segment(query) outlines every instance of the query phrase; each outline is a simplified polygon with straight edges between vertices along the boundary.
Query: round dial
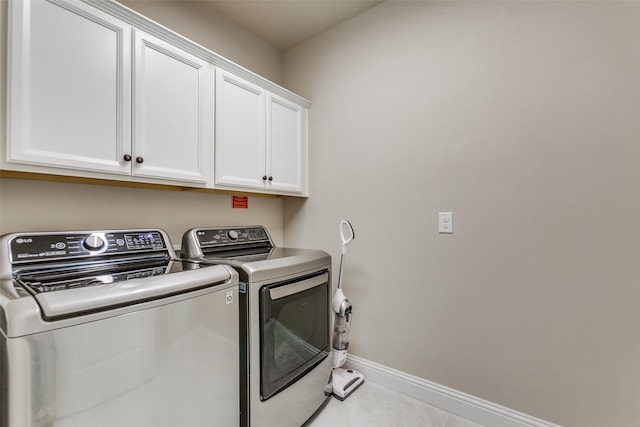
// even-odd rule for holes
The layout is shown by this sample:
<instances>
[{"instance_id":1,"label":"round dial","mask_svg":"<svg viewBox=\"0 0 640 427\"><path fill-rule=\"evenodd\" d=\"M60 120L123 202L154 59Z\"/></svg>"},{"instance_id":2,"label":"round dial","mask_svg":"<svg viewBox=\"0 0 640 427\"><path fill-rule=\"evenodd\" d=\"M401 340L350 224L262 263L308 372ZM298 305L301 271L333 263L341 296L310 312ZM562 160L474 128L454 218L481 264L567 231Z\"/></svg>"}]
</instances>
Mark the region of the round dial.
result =
<instances>
[{"instance_id":1,"label":"round dial","mask_svg":"<svg viewBox=\"0 0 640 427\"><path fill-rule=\"evenodd\" d=\"M227 236L230 240L234 241L238 239L238 235L237 231L233 230L231 230L227 232Z\"/></svg>"},{"instance_id":2,"label":"round dial","mask_svg":"<svg viewBox=\"0 0 640 427\"><path fill-rule=\"evenodd\" d=\"M84 239L83 243L82 244L84 248L90 251L96 251L102 249L105 245L106 243L102 237L97 235L91 235Z\"/></svg>"}]
</instances>

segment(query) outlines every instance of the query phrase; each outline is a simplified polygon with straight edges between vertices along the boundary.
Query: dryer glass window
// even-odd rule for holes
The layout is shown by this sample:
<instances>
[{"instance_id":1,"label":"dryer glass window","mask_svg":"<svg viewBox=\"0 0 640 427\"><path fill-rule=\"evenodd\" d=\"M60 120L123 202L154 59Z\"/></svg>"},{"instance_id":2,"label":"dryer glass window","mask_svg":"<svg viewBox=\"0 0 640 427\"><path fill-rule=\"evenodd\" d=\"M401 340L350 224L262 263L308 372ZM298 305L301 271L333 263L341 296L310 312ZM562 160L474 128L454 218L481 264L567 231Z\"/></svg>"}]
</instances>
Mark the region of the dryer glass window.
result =
<instances>
[{"instance_id":1,"label":"dryer glass window","mask_svg":"<svg viewBox=\"0 0 640 427\"><path fill-rule=\"evenodd\" d=\"M329 308L328 304L329 286L329 274L325 271L318 275L300 278L296 280L263 287L260 292L261 364L261 399L266 400L291 384L327 357L329 349Z\"/></svg>"}]
</instances>

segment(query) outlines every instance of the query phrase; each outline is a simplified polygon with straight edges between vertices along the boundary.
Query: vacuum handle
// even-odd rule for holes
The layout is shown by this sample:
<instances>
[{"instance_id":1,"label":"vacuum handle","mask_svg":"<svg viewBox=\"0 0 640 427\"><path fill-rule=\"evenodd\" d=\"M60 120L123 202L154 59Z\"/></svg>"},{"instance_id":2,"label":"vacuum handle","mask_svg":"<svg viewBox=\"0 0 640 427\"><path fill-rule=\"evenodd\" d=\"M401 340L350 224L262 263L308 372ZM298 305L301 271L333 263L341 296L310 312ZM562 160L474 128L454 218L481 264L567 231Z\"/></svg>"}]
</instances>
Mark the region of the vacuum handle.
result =
<instances>
[{"instance_id":1,"label":"vacuum handle","mask_svg":"<svg viewBox=\"0 0 640 427\"><path fill-rule=\"evenodd\" d=\"M355 237L354 231L352 226L349 221L343 219L340 223L340 233L342 244L342 254L346 254L346 248L347 244L351 242Z\"/></svg>"}]
</instances>

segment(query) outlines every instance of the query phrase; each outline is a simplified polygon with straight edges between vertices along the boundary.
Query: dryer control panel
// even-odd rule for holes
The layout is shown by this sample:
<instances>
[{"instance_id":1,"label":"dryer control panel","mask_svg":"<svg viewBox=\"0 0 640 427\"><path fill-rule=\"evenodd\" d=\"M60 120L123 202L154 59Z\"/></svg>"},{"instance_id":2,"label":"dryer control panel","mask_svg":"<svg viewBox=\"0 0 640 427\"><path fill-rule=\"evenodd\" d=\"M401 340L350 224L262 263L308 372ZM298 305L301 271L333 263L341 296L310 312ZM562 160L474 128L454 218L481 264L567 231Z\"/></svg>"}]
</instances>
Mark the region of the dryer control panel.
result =
<instances>
[{"instance_id":1,"label":"dryer control panel","mask_svg":"<svg viewBox=\"0 0 640 427\"><path fill-rule=\"evenodd\" d=\"M252 243L270 243L270 239L266 231L263 227L254 227L240 228L236 227L232 228L220 228L200 229L195 232L198 242L201 248L205 248Z\"/></svg>"}]
</instances>

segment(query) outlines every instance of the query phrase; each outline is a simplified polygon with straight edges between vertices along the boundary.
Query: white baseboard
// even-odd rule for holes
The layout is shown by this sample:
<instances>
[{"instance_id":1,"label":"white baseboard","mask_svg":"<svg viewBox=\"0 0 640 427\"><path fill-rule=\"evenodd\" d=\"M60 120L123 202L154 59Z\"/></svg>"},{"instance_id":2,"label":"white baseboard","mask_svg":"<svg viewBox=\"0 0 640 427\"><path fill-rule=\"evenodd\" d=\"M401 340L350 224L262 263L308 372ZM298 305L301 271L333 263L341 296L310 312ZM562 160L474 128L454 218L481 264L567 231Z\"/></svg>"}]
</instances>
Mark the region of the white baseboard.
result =
<instances>
[{"instance_id":1,"label":"white baseboard","mask_svg":"<svg viewBox=\"0 0 640 427\"><path fill-rule=\"evenodd\" d=\"M367 380L415 399L429 404L487 427L560 427L560 426L499 405L418 377L390 368L356 356L349 355L345 366L361 372Z\"/></svg>"}]
</instances>

